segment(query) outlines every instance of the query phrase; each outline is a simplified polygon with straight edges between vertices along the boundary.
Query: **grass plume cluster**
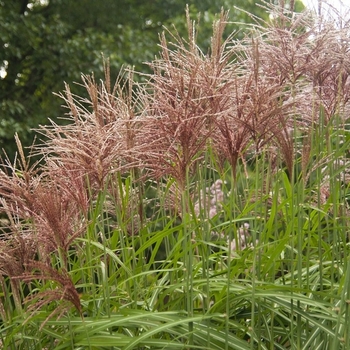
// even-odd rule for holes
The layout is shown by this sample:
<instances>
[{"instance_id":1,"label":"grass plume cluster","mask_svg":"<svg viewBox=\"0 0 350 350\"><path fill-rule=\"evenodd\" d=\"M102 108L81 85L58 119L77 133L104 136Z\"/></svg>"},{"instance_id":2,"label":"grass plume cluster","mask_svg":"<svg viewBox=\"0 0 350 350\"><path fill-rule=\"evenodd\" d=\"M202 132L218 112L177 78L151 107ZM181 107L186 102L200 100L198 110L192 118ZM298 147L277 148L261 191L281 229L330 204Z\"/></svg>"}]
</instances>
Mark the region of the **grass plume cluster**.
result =
<instances>
[{"instance_id":1,"label":"grass plume cluster","mask_svg":"<svg viewBox=\"0 0 350 350\"><path fill-rule=\"evenodd\" d=\"M224 38L229 22L227 13L222 12L214 24L211 46L205 54L196 44L197 27L187 14L188 38L183 40L174 29L160 36L160 57L149 63L153 73L136 82L131 71L123 72L112 86L108 63L105 67L105 80L97 83L93 76L82 76L82 83L87 97L74 96L67 85L61 96L68 110L65 126L52 123L37 130L43 141L32 147L30 156L26 157L17 135L18 155L15 160L5 159L1 165L0 178L1 239L0 246L0 339L3 349L346 349L350 346L349 195L349 143L348 120L350 89L349 23L339 16L333 20L310 12L294 13L292 0L289 5L265 5L271 16L267 23L259 22L247 29L245 38L237 41L234 33Z\"/></svg>"}]
</instances>

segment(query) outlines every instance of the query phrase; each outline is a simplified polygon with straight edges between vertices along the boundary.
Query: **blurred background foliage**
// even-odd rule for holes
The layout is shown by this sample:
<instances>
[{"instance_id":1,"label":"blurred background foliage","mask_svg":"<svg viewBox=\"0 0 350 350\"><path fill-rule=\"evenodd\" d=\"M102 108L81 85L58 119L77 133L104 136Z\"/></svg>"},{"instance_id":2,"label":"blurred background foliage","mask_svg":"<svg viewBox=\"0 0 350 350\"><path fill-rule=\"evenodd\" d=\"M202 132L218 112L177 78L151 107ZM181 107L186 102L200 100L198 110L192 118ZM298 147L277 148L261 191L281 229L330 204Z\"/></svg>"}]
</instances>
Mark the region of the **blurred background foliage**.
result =
<instances>
[{"instance_id":1,"label":"blurred background foliage","mask_svg":"<svg viewBox=\"0 0 350 350\"><path fill-rule=\"evenodd\" d=\"M89 74L93 71L97 80L103 76L103 57L110 59L112 73L115 77L123 65L135 67L136 71L147 72L149 68L143 63L152 60L159 51L158 36L165 26L171 30L173 23L181 35L186 36L185 9L187 2L194 20L201 12L198 42L205 52L209 46L213 17L223 8L230 11L230 19L233 23L227 29L231 31L237 31L238 36L244 35L244 31L234 22L247 23L252 22L252 18L247 12L268 20L268 15L262 7L263 1L243 0L107 0L100 1L92 0L0 0L0 148L5 150L11 160L16 150L13 134L18 133L24 146L28 146L33 142L34 134L33 128L37 128L39 124L47 124L50 118L55 121L66 112L61 108L62 100L54 94L64 90L64 81L71 86L72 92L82 94L78 84L81 74ZM300 0L296 5L296 12L304 8Z\"/></svg>"}]
</instances>

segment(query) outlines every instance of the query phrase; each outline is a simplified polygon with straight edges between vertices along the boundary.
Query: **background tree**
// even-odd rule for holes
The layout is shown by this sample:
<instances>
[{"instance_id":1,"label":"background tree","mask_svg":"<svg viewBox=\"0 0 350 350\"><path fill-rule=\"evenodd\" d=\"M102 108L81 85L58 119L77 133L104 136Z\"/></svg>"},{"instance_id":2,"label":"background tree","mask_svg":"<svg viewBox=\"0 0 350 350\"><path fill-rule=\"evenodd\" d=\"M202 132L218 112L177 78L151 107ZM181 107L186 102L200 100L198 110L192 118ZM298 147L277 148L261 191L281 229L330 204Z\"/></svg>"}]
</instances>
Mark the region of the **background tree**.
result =
<instances>
[{"instance_id":1,"label":"background tree","mask_svg":"<svg viewBox=\"0 0 350 350\"><path fill-rule=\"evenodd\" d=\"M110 58L112 70L117 74L122 65L132 65L139 71L147 71L147 67L143 62L152 60L159 50L158 43L158 35L165 26L171 29L171 25L175 24L180 33L185 35L184 10L187 2L194 18L202 12L199 43L205 51L208 47L213 17L221 8L230 9L230 21L247 23L253 20L244 12L233 8L234 5L263 18L268 19L264 9L258 6L263 1L231 0L220 1L206 0L156 0L152 1L134 0L105 0L101 1L87 0L74 1L66 0L2 0L0 6L0 148L4 149L11 159L15 152L14 133L18 132L23 144L27 146L32 143L34 132L30 130L41 124L46 124L49 118L55 120L64 113L60 106L62 102L53 92L63 91L65 81L70 84L79 81L81 73L89 74L93 71L97 79L102 75L103 56ZM73 93L79 91L79 85L72 86ZM231 25L228 30L240 29Z\"/></svg>"}]
</instances>

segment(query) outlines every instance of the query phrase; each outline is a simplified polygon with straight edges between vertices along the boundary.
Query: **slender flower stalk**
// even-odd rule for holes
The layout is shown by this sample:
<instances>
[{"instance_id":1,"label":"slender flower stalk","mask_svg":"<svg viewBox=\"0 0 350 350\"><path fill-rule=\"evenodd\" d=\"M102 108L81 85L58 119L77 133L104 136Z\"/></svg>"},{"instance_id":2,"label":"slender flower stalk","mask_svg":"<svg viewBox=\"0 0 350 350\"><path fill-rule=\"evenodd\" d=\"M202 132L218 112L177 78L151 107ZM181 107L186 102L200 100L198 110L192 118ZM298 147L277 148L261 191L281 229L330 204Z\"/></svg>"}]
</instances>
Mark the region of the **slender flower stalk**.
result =
<instances>
[{"instance_id":1,"label":"slender flower stalk","mask_svg":"<svg viewBox=\"0 0 350 350\"><path fill-rule=\"evenodd\" d=\"M221 43L227 15L222 13L220 19L214 26L211 55L205 56L196 45L195 26L190 20L187 12L188 29L189 37L187 43L178 35L173 36L175 43L169 46L164 33L161 37L161 58L154 61L150 65L154 72L151 76L148 88L151 93L148 104L145 106L146 116L143 127L143 136L146 142L153 146L154 151L147 154L145 162L157 178L167 175L173 176L177 181L180 188L184 189L187 170L190 174L195 168L195 164L202 156L206 149L207 143L214 131L216 118L226 110L229 103L227 96L227 87L230 83L228 78L230 74L230 56L224 49L228 42Z\"/></svg>"},{"instance_id":2,"label":"slender flower stalk","mask_svg":"<svg viewBox=\"0 0 350 350\"><path fill-rule=\"evenodd\" d=\"M34 280L38 280L42 282L46 281L50 281L50 283L55 284L54 288L32 293L27 297L25 302L29 304L28 310L30 313L28 320L38 311L46 305L58 302L58 306L52 311L40 327L42 329L48 320L54 316L60 317L71 308L72 304L76 309L81 317L81 307L79 295L71 278L67 271L64 269L59 270L39 261L33 261L26 264L26 268L27 272L15 278L25 282L30 282Z\"/></svg>"}]
</instances>

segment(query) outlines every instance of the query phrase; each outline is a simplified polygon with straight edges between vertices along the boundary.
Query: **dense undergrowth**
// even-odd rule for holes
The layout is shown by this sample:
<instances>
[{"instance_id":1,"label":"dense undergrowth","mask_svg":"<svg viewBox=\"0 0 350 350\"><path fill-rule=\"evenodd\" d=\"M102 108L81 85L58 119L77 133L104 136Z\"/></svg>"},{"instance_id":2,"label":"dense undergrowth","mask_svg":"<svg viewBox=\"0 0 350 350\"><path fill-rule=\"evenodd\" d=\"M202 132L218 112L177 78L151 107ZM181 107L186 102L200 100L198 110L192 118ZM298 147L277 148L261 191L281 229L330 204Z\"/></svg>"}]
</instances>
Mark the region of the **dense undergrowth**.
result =
<instances>
[{"instance_id":1,"label":"dense undergrowth","mask_svg":"<svg viewBox=\"0 0 350 350\"><path fill-rule=\"evenodd\" d=\"M295 14L280 6L268 6L271 22L249 28L245 40L236 41L234 35L222 40L227 20L225 13L214 23L212 45L207 55L196 47L196 28L188 18L189 37L186 41L171 32L161 38L161 56L150 64L154 72L140 84L133 83L133 73L125 71L112 86L107 63L105 82L95 82L93 76L82 76L89 98L73 97L68 87L62 96L68 108L67 123L63 126L52 123L39 129L43 142L33 146L32 155L26 158L17 136L18 156L14 161L4 160L0 177L1 210L3 214L0 247L0 336L3 349L349 349L350 345L349 196L348 162L350 137L347 124L350 90L349 23L339 19L327 21L310 13Z\"/></svg>"}]
</instances>

